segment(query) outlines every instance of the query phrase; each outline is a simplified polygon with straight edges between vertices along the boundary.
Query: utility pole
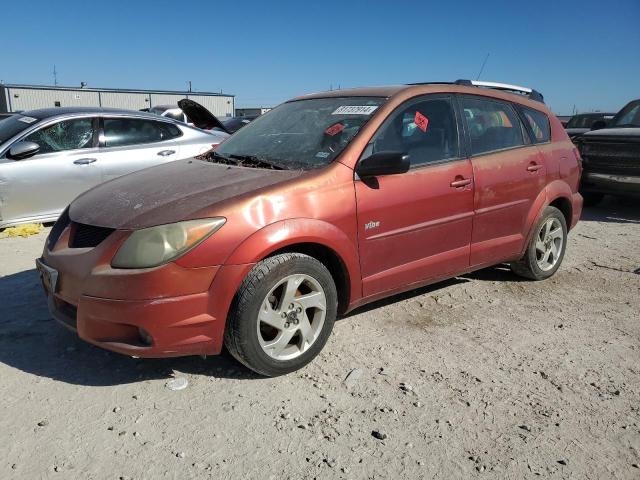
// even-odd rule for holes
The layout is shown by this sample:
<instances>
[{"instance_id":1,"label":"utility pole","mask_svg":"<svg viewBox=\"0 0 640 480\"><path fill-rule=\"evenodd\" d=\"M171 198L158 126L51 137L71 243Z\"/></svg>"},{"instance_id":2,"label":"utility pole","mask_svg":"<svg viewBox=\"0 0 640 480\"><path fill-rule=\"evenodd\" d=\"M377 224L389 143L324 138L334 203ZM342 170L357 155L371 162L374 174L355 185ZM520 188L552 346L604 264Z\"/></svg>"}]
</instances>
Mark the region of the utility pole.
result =
<instances>
[{"instance_id":1,"label":"utility pole","mask_svg":"<svg viewBox=\"0 0 640 480\"><path fill-rule=\"evenodd\" d=\"M53 70L54 86L57 86L58 84L57 77L57 73L55 64L54 63Z\"/></svg>"},{"instance_id":2,"label":"utility pole","mask_svg":"<svg viewBox=\"0 0 640 480\"><path fill-rule=\"evenodd\" d=\"M187 82L189 86L189 91L191 94L192 90L192 81L188 80L190 81L187 81Z\"/></svg>"}]
</instances>

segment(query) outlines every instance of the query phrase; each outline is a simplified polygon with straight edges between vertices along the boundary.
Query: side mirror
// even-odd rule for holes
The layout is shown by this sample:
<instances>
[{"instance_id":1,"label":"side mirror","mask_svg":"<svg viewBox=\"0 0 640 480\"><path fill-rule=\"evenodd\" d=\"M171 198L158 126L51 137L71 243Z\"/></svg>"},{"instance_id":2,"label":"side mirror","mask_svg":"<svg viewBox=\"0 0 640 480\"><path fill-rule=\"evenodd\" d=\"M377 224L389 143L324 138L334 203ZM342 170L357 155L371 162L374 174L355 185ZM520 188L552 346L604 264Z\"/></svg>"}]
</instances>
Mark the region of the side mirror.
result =
<instances>
[{"instance_id":1,"label":"side mirror","mask_svg":"<svg viewBox=\"0 0 640 480\"><path fill-rule=\"evenodd\" d=\"M360 160L356 168L356 173L362 178L405 173L409 170L410 164L409 155L401 152L377 152L368 157Z\"/></svg>"},{"instance_id":2,"label":"side mirror","mask_svg":"<svg viewBox=\"0 0 640 480\"><path fill-rule=\"evenodd\" d=\"M593 122L591 126L591 130L597 130L605 128L607 126L607 122L603 120L597 120Z\"/></svg>"},{"instance_id":3,"label":"side mirror","mask_svg":"<svg viewBox=\"0 0 640 480\"><path fill-rule=\"evenodd\" d=\"M28 141L22 141L13 145L9 151L7 157L14 160L21 160L29 158L35 155L40 151L40 147L37 143Z\"/></svg>"}]
</instances>

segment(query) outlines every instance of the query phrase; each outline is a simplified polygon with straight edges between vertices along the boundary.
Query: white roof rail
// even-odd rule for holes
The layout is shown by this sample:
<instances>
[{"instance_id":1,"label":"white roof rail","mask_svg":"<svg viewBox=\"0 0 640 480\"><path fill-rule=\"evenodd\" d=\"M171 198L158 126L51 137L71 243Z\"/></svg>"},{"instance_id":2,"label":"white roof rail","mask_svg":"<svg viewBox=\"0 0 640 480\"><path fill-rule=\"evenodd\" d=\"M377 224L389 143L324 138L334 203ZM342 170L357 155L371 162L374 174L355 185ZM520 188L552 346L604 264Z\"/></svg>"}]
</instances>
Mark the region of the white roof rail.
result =
<instances>
[{"instance_id":1,"label":"white roof rail","mask_svg":"<svg viewBox=\"0 0 640 480\"><path fill-rule=\"evenodd\" d=\"M472 85L482 87L484 87L501 90L505 90L517 92L520 92L524 94L529 94L533 91L531 88L514 85L494 82L476 81L471 81Z\"/></svg>"}]
</instances>

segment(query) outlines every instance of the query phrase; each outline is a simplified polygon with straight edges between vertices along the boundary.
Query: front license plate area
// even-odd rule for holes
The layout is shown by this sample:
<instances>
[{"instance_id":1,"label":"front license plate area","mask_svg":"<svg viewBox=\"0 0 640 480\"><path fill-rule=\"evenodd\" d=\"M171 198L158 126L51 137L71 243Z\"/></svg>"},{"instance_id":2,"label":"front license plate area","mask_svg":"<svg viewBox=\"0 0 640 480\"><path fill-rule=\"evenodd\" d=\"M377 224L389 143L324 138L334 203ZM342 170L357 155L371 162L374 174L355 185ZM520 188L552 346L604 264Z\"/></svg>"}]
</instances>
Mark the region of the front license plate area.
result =
<instances>
[{"instance_id":1,"label":"front license plate area","mask_svg":"<svg viewBox=\"0 0 640 480\"><path fill-rule=\"evenodd\" d=\"M36 259L36 267L44 287L50 294L54 294L56 290L58 278L58 271L44 264L40 259Z\"/></svg>"}]
</instances>

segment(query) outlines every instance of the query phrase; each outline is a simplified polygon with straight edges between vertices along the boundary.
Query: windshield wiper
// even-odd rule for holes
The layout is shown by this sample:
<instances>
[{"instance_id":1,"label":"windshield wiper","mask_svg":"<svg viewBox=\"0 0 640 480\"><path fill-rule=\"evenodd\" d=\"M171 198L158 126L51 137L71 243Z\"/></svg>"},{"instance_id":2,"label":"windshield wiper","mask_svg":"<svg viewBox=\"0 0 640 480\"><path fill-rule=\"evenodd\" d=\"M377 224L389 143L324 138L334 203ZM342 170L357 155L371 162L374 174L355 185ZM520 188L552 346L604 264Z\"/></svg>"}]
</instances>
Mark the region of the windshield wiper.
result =
<instances>
[{"instance_id":1,"label":"windshield wiper","mask_svg":"<svg viewBox=\"0 0 640 480\"><path fill-rule=\"evenodd\" d=\"M281 170L285 169L283 166L276 164L261 157L253 155L246 155L230 154L229 157L233 159L238 160L238 165L243 166Z\"/></svg>"},{"instance_id":2,"label":"windshield wiper","mask_svg":"<svg viewBox=\"0 0 640 480\"><path fill-rule=\"evenodd\" d=\"M626 123L626 124L615 125L611 127L611 126L608 128L640 128L640 125L638 125L630 123Z\"/></svg>"}]
</instances>

